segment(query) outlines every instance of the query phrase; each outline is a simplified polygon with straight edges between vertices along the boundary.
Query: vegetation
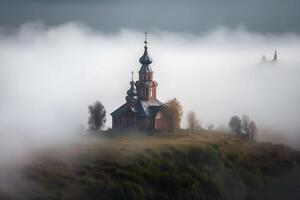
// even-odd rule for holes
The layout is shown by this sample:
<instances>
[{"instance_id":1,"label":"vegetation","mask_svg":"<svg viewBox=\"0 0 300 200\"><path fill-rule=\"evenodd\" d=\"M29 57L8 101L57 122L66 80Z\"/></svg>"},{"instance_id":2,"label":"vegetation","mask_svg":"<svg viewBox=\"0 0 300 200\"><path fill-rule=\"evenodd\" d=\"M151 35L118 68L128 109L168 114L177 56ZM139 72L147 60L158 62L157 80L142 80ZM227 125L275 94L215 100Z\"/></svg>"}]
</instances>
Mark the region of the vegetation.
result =
<instances>
[{"instance_id":1,"label":"vegetation","mask_svg":"<svg viewBox=\"0 0 300 200\"><path fill-rule=\"evenodd\" d=\"M235 132L238 137L251 141L255 141L257 136L257 128L256 123L252 120L250 120L250 117L246 115L244 115L243 114L242 119L237 116L233 116L230 121L229 124L230 129L234 132Z\"/></svg>"},{"instance_id":2,"label":"vegetation","mask_svg":"<svg viewBox=\"0 0 300 200\"><path fill-rule=\"evenodd\" d=\"M169 129L169 131L173 132L178 129L180 128L180 123L182 118L183 110L181 105L179 101L175 98L169 100L165 103L165 107L162 110L162 114L165 120Z\"/></svg>"},{"instance_id":3,"label":"vegetation","mask_svg":"<svg viewBox=\"0 0 300 200\"><path fill-rule=\"evenodd\" d=\"M194 111L189 111L188 115L187 116L188 127L190 132L190 133L194 133L196 131L200 131L201 129L201 127L198 120L196 115Z\"/></svg>"},{"instance_id":4,"label":"vegetation","mask_svg":"<svg viewBox=\"0 0 300 200\"><path fill-rule=\"evenodd\" d=\"M25 169L25 176L35 186L32 199L113 199L121 200L143 199L147 200L166 199L187 200L200 199L288 199L293 198L298 199L300 195L297 189L300 185L300 154L284 146L261 143L250 144L233 136L211 132L203 132L202 134L187 136L147 136L147 138L139 136L104 138L98 136L83 138L83 142L78 143L73 147L64 147L56 152L48 153L37 158Z\"/></svg>"},{"instance_id":5,"label":"vegetation","mask_svg":"<svg viewBox=\"0 0 300 200\"><path fill-rule=\"evenodd\" d=\"M97 131L101 130L104 126L106 121L106 111L104 107L101 102L97 101L92 105L91 105L88 107L89 111L89 118L88 120L89 130L93 131Z\"/></svg>"},{"instance_id":6,"label":"vegetation","mask_svg":"<svg viewBox=\"0 0 300 200\"><path fill-rule=\"evenodd\" d=\"M242 132L242 122L240 118L241 117L235 116L233 116L230 121L229 124L229 126L232 131L233 132L237 134L238 137Z\"/></svg>"}]
</instances>

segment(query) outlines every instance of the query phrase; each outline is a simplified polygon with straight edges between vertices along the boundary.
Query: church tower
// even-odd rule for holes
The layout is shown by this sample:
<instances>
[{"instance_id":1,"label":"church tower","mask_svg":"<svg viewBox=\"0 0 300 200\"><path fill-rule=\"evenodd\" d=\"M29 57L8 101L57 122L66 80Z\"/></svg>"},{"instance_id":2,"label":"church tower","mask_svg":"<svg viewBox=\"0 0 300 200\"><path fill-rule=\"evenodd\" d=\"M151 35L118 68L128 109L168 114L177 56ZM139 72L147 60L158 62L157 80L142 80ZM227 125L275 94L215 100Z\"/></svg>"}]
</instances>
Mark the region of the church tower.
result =
<instances>
[{"instance_id":1,"label":"church tower","mask_svg":"<svg viewBox=\"0 0 300 200\"><path fill-rule=\"evenodd\" d=\"M277 57L277 50L275 50L274 56L272 61L275 62L277 62L278 58Z\"/></svg>"},{"instance_id":2,"label":"church tower","mask_svg":"<svg viewBox=\"0 0 300 200\"><path fill-rule=\"evenodd\" d=\"M149 56L148 51L147 33L145 31L144 49L144 53L142 56L139 60L139 61L142 65L139 71L139 79L136 83L137 95L139 100L156 100L156 88L158 84L153 79L153 72L150 65L152 62L152 58Z\"/></svg>"},{"instance_id":3,"label":"church tower","mask_svg":"<svg viewBox=\"0 0 300 200\"><path fill-rule=\"evenodd\" d=\"M132 74L132 78L130 84L130 89L127 91L126 102L113 112L111 113L112 117L112 128L116 130L131 129L138 129L144 131L154 131L167 129L167 123L161 113L164 104L156 98L156 89L158 84L153 80L153 72L151 66L152 60L148 53L147 38L147 33L145 33L144 48L144 52L138 61L141 63L141 67L139 71L139 80L135 82L133 79L133 71Z\"/></svg>"}]
</instances>

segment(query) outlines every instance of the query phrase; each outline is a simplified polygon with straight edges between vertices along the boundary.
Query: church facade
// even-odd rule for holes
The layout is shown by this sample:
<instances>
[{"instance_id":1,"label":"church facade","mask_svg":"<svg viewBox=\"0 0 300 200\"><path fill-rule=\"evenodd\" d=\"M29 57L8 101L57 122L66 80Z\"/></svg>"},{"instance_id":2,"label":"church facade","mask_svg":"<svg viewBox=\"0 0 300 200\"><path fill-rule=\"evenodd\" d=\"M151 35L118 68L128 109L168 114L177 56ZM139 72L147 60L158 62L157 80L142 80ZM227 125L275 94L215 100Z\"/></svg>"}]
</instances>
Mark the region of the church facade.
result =
<instances>
[{"instance_id":1,"label":"church facade","mask_svg":"<svg viewBox=\"0 0 300 200\"><path fill-rule=\"evenodd\" d=\"M139 60L141 67L139 71L139 80L135 82L132 77L130 84L130 89L127 91L126 102L113 112L111 113L112 119L112 127L114 130L119 129L119 130L128 129L137 129L145 131L150 131L161 130L167 128L165 121L161 112L164 104L157 99L156 95L156 91L158 84L157 82L153 80L153 72L151 68L152 59L148 53L147 39L145 36L144 47L144 52L142 56Z\"/></svg>"}]
</instances>

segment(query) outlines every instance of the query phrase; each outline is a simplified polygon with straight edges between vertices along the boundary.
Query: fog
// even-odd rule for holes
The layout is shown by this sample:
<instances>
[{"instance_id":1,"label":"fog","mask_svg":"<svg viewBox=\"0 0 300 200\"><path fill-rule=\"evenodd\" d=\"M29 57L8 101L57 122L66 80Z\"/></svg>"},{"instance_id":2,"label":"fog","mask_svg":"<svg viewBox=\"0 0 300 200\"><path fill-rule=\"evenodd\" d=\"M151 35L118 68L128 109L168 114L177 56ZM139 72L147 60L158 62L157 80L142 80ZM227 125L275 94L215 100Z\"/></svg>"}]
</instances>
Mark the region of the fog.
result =
<instances>
[{"instance_id":1,"label":"fog","mask_svg":"<svg viewBox=\"0 0 300 200\"><path fill-rule=\"evenodd\" d=\"M43 146L50 143L70 141L86 129L88 114L87 106L98 99L103 103L107 111L107 121L106 128L111 126L111 118L109 114L125 102L125 96L129 86L131 70L135 71L135 81L140 67L138 60L143 52L144 33L126 29L113 34L97 31L83 24L74 22L51 27L38 23L29 23L22 25L14 34L8 34L4 27L0 28L0 113L0 154L3 159L12 148L18 147L22 153L28 147ZM298 146L300 128L299 119L300 81L298 77L300 60L300 36L295 34L285 34L275 35L251 33L244 28L232 29L220 27L204 35L198 35L159 31L149 33L149 53L153 60L154 79L158 82L157 98L163 102L175 96L182 104L184 111L182 126L186 127L186 115L189 110L195 111L203 127L213 123L216 128L228 126L228 122L233 115L248 114L257 124L261 134L268 132L281 133L280 138L287 142L292 142L293 146ZM260 60L263 54L271 61L277 48L279 61L275 64L261 64Z\"/></svg>"}]
</instances>

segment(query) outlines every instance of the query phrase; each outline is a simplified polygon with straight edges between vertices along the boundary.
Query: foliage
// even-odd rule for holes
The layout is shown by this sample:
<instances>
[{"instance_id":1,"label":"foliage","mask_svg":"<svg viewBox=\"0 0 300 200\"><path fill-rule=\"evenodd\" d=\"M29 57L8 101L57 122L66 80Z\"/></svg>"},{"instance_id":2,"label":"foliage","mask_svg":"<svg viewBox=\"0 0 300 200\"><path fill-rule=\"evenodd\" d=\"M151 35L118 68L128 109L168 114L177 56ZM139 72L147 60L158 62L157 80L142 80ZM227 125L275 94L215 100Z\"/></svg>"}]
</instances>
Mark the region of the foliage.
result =
<instances>
[{"instance_id":1,"label":"foliage","mask_svg":"<svg viewBox=\"0 0 300 200\"><path fill-rule=\"evenodd\" d=\"M84 158L67 163L57 158L33 162L35 163L26 169L26 176L38 187L39 191L33 192L33 199L68 199L72 200L87 199L149 200L162 199L171 200L226 199L262 199L273 199L282 192L286 194L282 187L289 183L296 191L300 183L300 156L298 152L294 152L283 146L267 144L256 144L250 145L246 142L237 143L236 138L208 133L212 140L202 145L197 142L187 145L186 139L203 141L208 135L203 134L190 137L172 137L176 143L167 145L146 147L142 149L138 149L137 153L130 152L130 144L137 148L133 143L136 140L138 144L145 139L123 139L111 138L112 141L106 140L117 146L123 146L114 154L110 151L105 153L100 156L98 147L86 144L86 150L79 154ZM157 141L161 144L167 140L158 136ZM99 147L104 145L102 137L99 141ZM272 187L276 187L281 189L268 192ZM294 199L298 199L297 193L292 193ZM281 177L293 177L284 181ZM289 199L281 195L280 199ZM226 138L227 144L222 141Z\"/></svg>"},{"instance_id":2,"label":"foliage","mask_svg":"<svg viewBox=\"0 0 300 200\"><path fill-rule=\"evenodd\" d=\"M244 114L243 116L242 114L242 126L243 134L246 134L248 130L248 128L250 121L250 117L249 116Z\"/></svg>"},{"instance_id":3,"label":"foliage","mask_svg":"<svg viewBox=\"0 0 300 200\"><path fill-rule=\"evenodd\" d=\"M89 130L93 131L97 131L101 130L104 126L106 121L106 111L102 103L98 101L96 101L93 105L89 105L88 110L89 108L89 118L88 120Z\"/></svg>"},{"instance_id":4,"label":"foliage","mask_svg":"<svg viewBox=\"0 0 300 200\"><path fill-rule=\"evenodd\" d=\"M248 128L249 130L250 136L250 140L252 141L256 141L257 135L257 127L255 122L254 121L250 121Z\"/></svg>"},{"instance_id":5,"label":"foliage","mask_svg":"<svg viewBox=\"0 0 300 200\"><path fill-rule=\"evenodd\" d=\"M187 114L187 119L189 130L192 134L193 133L196 131L202 130L201 129L201 127L198 120L196 115L194 111L189 111L188 116Z\"/></svg>"},{"instance_id":6,"label":"foliage","mask_svg":"<svg viewBox=\"0 0 300 200\"><path fill-rule=\"evenodd\" d=\"M233 116L230 121L229 124L230 129L238 135L240 135L242 131L242 123L241 119L237 116Z\"/></svg>"},{"instance_id":7,"label":"foliage","mask_svg":"<svg viewBox=\"0 0 300 200\"><path fill-rule=\"evenodd\" d=\"M168 127L171 132L174 132L175 130L180 128L180 123L182 118L183 110L181 105L179 101L175 98L168 100L162 110L162 113L163 117L166 121Z\"/></svg>"},{"instance_id":8,"label":"foliage","mask_svg":"<svg viewBox=\"0 0 300 200\"><path fill-rule=\"evenodd\" d=\"M257 128L256 124L252 119L250 122L250 117L247 115L242 115L242 120L237 116L233 116L230 121L229 123L229 127L230 127L232 131L236 133L238 137L248 140L252 142L256 140L257 134Z\"/></svg>"}]
</instances>

